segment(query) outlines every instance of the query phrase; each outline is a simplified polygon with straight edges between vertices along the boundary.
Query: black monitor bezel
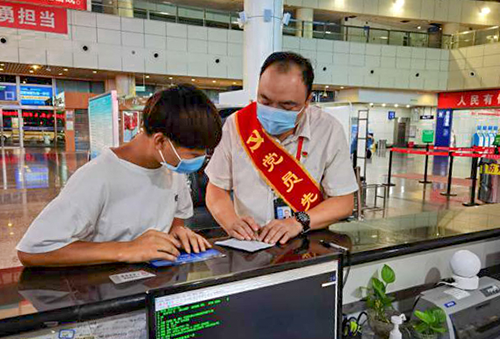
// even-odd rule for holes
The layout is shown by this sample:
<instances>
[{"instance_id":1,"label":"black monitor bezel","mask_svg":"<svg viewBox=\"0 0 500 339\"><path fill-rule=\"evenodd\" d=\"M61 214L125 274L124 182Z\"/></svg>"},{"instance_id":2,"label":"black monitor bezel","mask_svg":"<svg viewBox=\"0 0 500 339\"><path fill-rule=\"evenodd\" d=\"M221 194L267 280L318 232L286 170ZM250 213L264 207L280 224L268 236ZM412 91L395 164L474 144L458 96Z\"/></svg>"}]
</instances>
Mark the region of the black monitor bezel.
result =
<instances>
[{"instance_id":1,"label":"black monitor bezel","mask_svg":"<svg viewBox=\"0 0 500 339\"><path fill-rule=\"evenodd\" d=\"M148 339L155 339L156 332L154 319L155 319L155 297L180 293L199 289L253 278L265 275L329 262L337 261L337 320L336 339L340 339L342 319L342 297L343 275L343 254L339 252L312 258L305 260L286 263L263 267L251 270L239 272L227 275L195 281L158 289L150 290L146 292L146 307Z\"/></svg>"}]
</instances>

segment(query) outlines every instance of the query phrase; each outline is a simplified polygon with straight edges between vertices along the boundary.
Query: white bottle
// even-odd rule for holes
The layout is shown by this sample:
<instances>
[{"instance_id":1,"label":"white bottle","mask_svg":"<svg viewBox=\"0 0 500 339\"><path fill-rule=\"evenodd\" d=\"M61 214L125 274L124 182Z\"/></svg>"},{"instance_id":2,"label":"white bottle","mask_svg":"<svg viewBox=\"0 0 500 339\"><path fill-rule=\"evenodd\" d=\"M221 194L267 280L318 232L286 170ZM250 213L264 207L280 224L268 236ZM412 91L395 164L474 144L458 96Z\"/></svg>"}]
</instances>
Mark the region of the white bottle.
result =
<instances>
[{"instance_id":1,"label":"white bottle","mask_svg":"<svg viewBox=\"0 0 500 339\"><path fill-rule=\"evenodd\" d=\"M389 339L402 339L402 334L399 329L399 327L403 322L406 318L404 314L399 315L401 316L392 316L391 318L391 322L394 326L393 330L390 333Z\"/></svg>"}]
</instances>

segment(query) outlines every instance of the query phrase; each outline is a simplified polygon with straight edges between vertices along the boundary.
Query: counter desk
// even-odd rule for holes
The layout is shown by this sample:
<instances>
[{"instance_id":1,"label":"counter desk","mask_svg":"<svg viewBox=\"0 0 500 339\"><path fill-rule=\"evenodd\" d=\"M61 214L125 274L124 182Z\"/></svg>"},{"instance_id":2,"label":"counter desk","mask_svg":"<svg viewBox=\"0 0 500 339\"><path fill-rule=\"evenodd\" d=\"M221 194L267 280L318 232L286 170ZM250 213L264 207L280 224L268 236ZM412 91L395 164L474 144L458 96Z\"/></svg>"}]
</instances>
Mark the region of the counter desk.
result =
<instances>
[{"instance_id":1,"label":"counter desk","mask_svg":"<svg viewBox=\"0 0 500 339\"><path fill-rule=\"evenodd\" d=\"M323 231L311 232L306 238L297 238L283 246L278 246L251 254L239 251L218 248L226 257L168 268L156 269L146 264L134 265L105 265L71 268L13 268L0 270L0 337L50 339L61 338L61 330L68 328L78 329L80 336L66 338L146 338L145 323L145 302L148 291L180 286L195 285L208 281L216 283L228 277L248 274L266 274L275 267L286 265L306 266L309 262L335 256L340 259L340 253L323 245L321 241L331 242L350 249L350 254L345 256L343 261L345 281L342 300L344 307L356 303L362 298L358 288L367 284L370 278L384 264L390 264L396 272L397 280L391 291L410 289L451 275L448 263L449 258L457 249L468 248L480 256L484 269L500 263L500 207L493 205L464 209L436 211L398 217L336 224ZM128 283L116 285L110 280L109 275L140 270L154 273L155 277ZM202 231L203 235L213 240L225 237L221 229L207 229ZM342 274L339 274L338 284L342 282Z\"/></svg>"}]
</instances>

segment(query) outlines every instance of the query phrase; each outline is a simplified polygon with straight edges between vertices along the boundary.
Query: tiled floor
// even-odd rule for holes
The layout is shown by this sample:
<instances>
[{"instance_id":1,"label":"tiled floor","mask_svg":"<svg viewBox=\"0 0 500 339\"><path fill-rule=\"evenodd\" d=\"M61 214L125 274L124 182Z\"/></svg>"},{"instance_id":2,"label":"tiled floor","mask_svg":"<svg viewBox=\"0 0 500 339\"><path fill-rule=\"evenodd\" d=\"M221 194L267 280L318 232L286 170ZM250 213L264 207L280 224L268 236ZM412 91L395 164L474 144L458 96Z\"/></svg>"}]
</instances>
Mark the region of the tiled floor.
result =
<instances>
[{"instance_id":1,"label":"tiled floor","mask_svg":"<svg viewBox=\"0 0 500 339\"><path fill-rule=\"evenodd\" d=\"M0 181L0 268L19 266L15 246L31 222L45 206L49 202L54 198L68 179L86 161L87 153L74 153L70 154L47 149L31 149L22 154L19 150L6 150L0 154L0 164L2 173ZM468 180L460 180L451 190L459 195L449 199L439 194L446 189L447 159L430 159L429 170L436 182L425 186L417 182L423 174L424 158L420 156L395 154L394 158L392 182L397 185L391 188L386 210L377 212L366 212L366 218L376 218L458 207L462 207L462 202L467 201L469 194ZM369 161L367 169L367 182L371 184L387 182L387 173L389 152L379 152ZM195 217L190 223L195 227L204 227L215 223L206 210L200 208L195 212ZM457 159L454 168L454 178L465 179L470 173L470 159ZM369 204L373 204L373 193L369 190L367 200ZM381 205L380 198L377 204Z\"/></svg>"}]
</instances>

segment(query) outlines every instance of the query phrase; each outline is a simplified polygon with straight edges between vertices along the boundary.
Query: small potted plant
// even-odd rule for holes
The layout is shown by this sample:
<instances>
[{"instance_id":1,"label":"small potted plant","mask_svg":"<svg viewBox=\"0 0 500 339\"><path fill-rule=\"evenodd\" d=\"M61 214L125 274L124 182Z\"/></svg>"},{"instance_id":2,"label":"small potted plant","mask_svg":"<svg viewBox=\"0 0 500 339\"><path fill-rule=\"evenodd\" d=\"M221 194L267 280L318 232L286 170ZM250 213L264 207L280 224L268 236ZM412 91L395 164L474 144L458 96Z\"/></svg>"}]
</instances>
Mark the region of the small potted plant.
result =
<instances>
[{"instance_id":1,"label":"small potted plant","mask_svg":"<svg viewBox=\"0 0 500 339\"><path fill-rule=\"evenodd\" d=\"M379 336L386 339L393 328L393 326L390 321L391 316L400 314L394 309L393 304L394 298L389 296L386 294L388 285L395 282L396 278L395 274L391 267L387 265L384 265L381 272L381 280L377 277L371 277L369 285L365 289L367 293L366 300L368 319L371 329Z\"/></svg>"},{"instance_id":2,"label":"small potted plant","mask_svg":"<svg viewBox=\"0 0 500 339\"><path fill-rule=\"evenodd\" d=\"M414 315L418 318L417 323L413 325L414 333L415 337L419 339L438 339L441 334L446 332L447 330L445 325L446 321L446 315L441 309L436 307L436 308L427 309L423 312L418 310L414 311Z\"/></svg>"}]
</instances>

